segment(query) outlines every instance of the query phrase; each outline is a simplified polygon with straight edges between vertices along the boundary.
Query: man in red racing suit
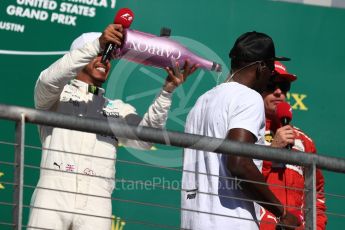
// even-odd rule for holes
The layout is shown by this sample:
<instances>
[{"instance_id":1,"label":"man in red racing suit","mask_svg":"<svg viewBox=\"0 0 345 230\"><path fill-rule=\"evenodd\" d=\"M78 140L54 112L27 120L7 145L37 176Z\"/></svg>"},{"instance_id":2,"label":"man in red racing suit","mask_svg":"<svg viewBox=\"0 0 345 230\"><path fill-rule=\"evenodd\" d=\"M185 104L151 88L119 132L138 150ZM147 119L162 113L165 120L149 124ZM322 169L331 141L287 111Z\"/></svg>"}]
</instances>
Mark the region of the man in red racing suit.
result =
<instances>
[{"instance_id":1,"label":"man in red racing suit","mask_svg":"<svg viewBox=\"0 0 345 230\"><path fill-rule=\"evenodd\" d=\"M268 88L262 95L264 100L266 117L266 121L265 144L274 147L282 148L289 144L293 144L292 150L316 154L316 149L312 139L299 129L290 125L281 127L280 123L276 118L275 112L276 104L286 100L286 93L289 91L291 82L296 80L296 76L286 72L286 68L280 63L276 61L275 68L277 74L274 87ZM296 215L301 220L302 224L298 229L304 229L304 214L303 210L304 206L304 172L303 167L296 165L283 164L268 161L264 161L262 172L270 188L277 198L286 206L286 210ZM317 230L324 230L328 219L325 214L326 209L324 193L324 179L321 170L317 169L316 174L316 186L317 198L316 202L317 216ZM275 229L277 221L274 215L262 208L262 213L261 218L260 229L264 230Z\"/></svg>"}]
</instances>

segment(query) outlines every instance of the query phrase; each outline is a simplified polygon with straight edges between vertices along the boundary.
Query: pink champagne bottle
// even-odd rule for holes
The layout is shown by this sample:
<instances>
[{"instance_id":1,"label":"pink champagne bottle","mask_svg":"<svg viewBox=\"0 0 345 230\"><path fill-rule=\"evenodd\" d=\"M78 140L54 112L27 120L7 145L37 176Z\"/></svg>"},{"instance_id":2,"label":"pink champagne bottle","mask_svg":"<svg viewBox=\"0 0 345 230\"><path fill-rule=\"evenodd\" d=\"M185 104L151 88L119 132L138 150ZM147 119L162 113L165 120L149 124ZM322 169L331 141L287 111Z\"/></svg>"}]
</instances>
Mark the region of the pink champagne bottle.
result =
<instances>
[{"instance_id":1,"label":"pink champagne bottle","mask_svg":"<svg viewBox=\"0 0 345 230\"><path fill-rule=\"evenodd\" d=\"M167 37L161 37L146 33L134 30L128 29L124 29L124 40L123 44L116 53L116 56L122 58L138 63L142 64L157 67L159 68L172 67L177 61L182 69L187 58L191 64L198 64L200 69L201 68L212 71L221 72L221 65L217 63L203 58L193 53L185 47L177 42L172 40Z\"/></svg>"}]
</instances>

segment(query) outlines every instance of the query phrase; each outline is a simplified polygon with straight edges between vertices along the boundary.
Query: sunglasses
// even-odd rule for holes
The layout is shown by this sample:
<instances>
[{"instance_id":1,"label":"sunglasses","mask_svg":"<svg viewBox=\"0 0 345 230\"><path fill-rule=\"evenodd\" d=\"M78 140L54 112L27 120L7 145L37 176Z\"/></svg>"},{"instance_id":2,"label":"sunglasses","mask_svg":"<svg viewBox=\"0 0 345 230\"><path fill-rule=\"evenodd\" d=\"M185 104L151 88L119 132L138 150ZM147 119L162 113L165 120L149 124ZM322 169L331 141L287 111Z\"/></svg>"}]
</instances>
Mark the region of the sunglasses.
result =
<instances>
[{"instance_id":1,"label":"sunglasses","mask_svg":"<svg viewBox=\"0 0 345 230\"><path fill-rule=\"evenodd\" d=\"M278 87L281 91L285 92L288 92L289 91L291 86L290 82L286 81L281 81L279 82L269 82L267 86L266 87L266 91L270 92L274 92Z\"/></svg>"}]
</instances>

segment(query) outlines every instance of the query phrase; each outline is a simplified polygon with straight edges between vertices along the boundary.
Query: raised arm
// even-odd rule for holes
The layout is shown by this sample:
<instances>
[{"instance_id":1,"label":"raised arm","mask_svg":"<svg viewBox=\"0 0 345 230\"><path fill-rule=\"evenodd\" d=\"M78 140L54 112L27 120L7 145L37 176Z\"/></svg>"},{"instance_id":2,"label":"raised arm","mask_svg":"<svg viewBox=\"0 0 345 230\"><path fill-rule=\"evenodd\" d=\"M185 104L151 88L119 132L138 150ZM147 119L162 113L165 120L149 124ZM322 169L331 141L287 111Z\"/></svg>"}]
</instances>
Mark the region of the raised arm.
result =
<instances>
[{"instance_id":1,"label":"raised arm","mask_svg":"<svg viewBox=\"0 0 345 230\"><path fill-rule=\"evenodd\" d=\"M59 98L60 95L65 85L76 76L79 71L92 60L96 56L100 49L99 42L97 38L96 40L91 43L87 43L83 48L74 50L66 54L41 73L36 83L35 90L35 108L40 109L47 110L51 108Z\"/></svg>"},{"instance_id":2,"label":"raised arm","mask_svg":"<svg viewBox=\"0 0 345 230\"><path fill-rule=\"evenodd\" d=\"M79 72L101 52L107 42L113 42L117 44L121 44L122 34L122 25L111 24L101 33L89 33L90 36L94 37L94 40L86 43L81 47L74 48L72 43L72 50L67 53L46 69L42 71L36 83L34 97L36 109L49 110L56 103L65 85L71 80L76 77ZM80 37L81 41L84 38Z\"/></svg>"}]
</instances>

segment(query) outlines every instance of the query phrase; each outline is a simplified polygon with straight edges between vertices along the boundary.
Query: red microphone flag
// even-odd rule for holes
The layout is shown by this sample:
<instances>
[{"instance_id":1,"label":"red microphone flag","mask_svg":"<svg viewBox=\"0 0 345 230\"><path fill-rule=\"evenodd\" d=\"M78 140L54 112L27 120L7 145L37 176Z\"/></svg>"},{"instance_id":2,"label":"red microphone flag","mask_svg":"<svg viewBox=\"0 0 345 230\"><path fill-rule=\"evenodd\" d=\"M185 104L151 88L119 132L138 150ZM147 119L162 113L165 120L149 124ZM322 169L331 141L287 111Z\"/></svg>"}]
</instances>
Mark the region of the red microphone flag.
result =
<instances>
[{"instance_id":1,"label":"red microphone flag","mask_svg":"<svg viewBox=\"0 0 345 230\"><path fill-rule=\"evenodd\" d=\"M122 28L129 28L132 22L134 17L134 13L128 8L121 8L116 15L114 19L114 24L120 24L124 27Z\"/></svg>"},{"instance_id":2,"label":"red microphone flag","mask_svg":"<svg viewBox=\"0 0 345 230\"><path fill-rule=\"evenodd\" d=\"M282 102L278 104L277 105L276 110L276 114L279 120L286 119L289 121L293 120L292 119L292 109L290 105L286 102Z\"/></svg>"}]
</instances>

